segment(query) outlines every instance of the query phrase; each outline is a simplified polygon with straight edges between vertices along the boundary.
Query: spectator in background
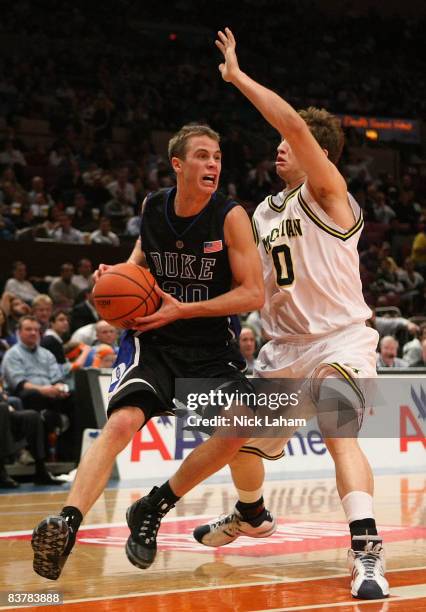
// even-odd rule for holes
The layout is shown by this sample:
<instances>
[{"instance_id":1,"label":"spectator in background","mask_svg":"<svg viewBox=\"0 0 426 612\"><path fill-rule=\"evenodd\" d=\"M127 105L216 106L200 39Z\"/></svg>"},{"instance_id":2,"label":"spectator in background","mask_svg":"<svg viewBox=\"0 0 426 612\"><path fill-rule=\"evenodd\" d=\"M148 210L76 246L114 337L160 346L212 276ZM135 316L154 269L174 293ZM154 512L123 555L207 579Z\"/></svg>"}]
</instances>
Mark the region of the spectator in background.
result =
<instances>
[{"instance_id":1,"label":"spectator in background","mask_svg":"<svg viewBox=\"0 0 426 612\"><path fill-rule=\"evenodd\" d=\"M6 313L5 313L4 309L0 307L0 366L3 359L5 353L17 340L16 336L12 335L9 330Z\"/></svg>"},{"instance_id":2,"label":"spectator in background","mask_svg":"<svg viewBox=\"0 0 426 612\"><path fill-rule=\"evenodd\" d=\"M71 315L71 332L73 333L80 328L92 324L94 325L99 319L99 315L93 305L93 298L90 290L85 290L79 294L76 304L72 310Z\"/></svg>"},{"instance_id":3,"label":"spectator in background","mask_svg":"<svg viewBox=\"0 0 426 612\"><path fill-rule=\"evenodd\" d=\"M9 476L5 467L6 458L14 454L17 450L18 442L24 438L35 463L35 471L33 482L37 485L63 485L65 481L55 477L47 471L45 461L46 457L45 446L45 426L41 414L35 410L30 409L22 410L16 410L6 401L0 398L0 489L16 488L20 485Z\"/></svg>"},{"instance_id":4,"label":"spectator in background","mask_svg":"<svg viewBox=\"0 0 426 612\"><path fill-rule=\"evenodd\" d=\"M252 328L248 327L242 327L239 337L239 347L240 351L246 362L247 366L246 374L252 374L254 368L256 349L256 339L255 334Z\"/></svg>"},{"instance_id":5,"label":"spectator in background","mask_svg":"<svg viewBox=\"0 0 426 612\"><path fill-rule=\"evenodd\" d=\"M116 358L116 353L113 347L109 345L105 344L101 344L96 347L92 365L92 367L97 368L112 368Z\"/></svg>"},{"instance_id":6,"label":"spectator in background","mask_svg":"<svg viewBox=\"0 0 426 612\"><path fill-rule=\"evenodd\" d=\"M90 236L90 242L93 244L102 244L114 246L119 246L120 241L117 235L111 231L111 225L110 220L106 217L101 217L99 224L99 229L93 232Z\"/></svg>"},{"instance_id":7,"label":"spectator in background","mask_svg":"<svg viewBox=\"0 0 426 612\"><path fill-rule=\"evenodd\" d=\"M394 336L401 332L405 332L412 335L416 335L419 331L418 325L408 319L401 317L384 317L376 316L375 308L370 306L372 312L372 316L367 322L367 324L375 329L379 334L380 338L390 335Z\"/></svg>"},{"instance_id":8,"label":"spectator in background","mask_svg":"<svg viewBox=\"0 0 426 612\"><path fill-rule=\"evenodd\" d=\"M387 205L386 200L385 194L381 191L377 191L374 195L373 208L374 219L376 222L388 225L396 217L396 213L391 207Z\"/></svg>"},{"instance_id":9,"label":"spectator in background","mask_svg":"<svg viewBox=\"0 0 426 612\"><path fill-rule=\"evenodd\" d=\"M41 340L40 345L50 351L54 356L57 362L62 368L66 362L66 359L64 351L64 341L69 337L70 325L68 316L66 312L62 310L57 310L50 318L50 325Z\"/></svg>"},{"instance_id":10,"label":"spectator in background","mask_svg":"<svg viewBox=\"0 0 426 612\"><path fill-rule=\"evenodd\" d=\"M49 293L54 303L55 307L67 310L71 309L79 293L78 289L72 282L72 278L74 274L74 267L72 263L64 263L61 267L61 274L59 278L51 282L49 289Z\"/></svg>"},{"instance_id":11,"label":"spectator in background","mask_svg":"<svg viewBox=\"0 0 426 612\"><path fill-rule=\"evenodd\" d=\"M50 320L53 310L53 303L51 298L46 294L40 294L32 301L32 313L36 318L40 325L40 331L42 337L48 328Z\"/></svg>"},{"instance_id":12,"label":"spectator in background","mask_svg":"<svg viewBox=\"0 0 426 612\"><path fill-rule=\"evenodd\" d=\"M126 227L125 234L135 238L139 236L140 232L140 215L135 215L128 219L127 224L126 222Z\"/></svg>"},{"instance_id":13,"label":"spectator in background","mask_svg":"<svg viewBox=\"0 0 426 612\"><path fill-rule=\"evenodd\" d=\"M40 346L40 326L37 320L32 315L26 315L20 319L18 328L20 341L7 351L3 359L2 370L7 391L19 397L22 401L25 409L33 409L43 413L46 425L47 431L51 432L58 428L62 431L66 429L73 412L73 404L68 390L64 387L62 371L51 352Z\"/></svg>"},{"instance_id":14,"label":"spectator in background","mask_svg":"<svg viewBox=\"0 0 426 612\"><path fill-rule=\"evenodd\" d=\"M397 357L399 342L392 336L384 336L379 343L379 353L377 354L376 365L378 370L381 368L404 368L408 367L407 362Z\"/></svg>"},{"instance_id":15,"label":"spectator in background","mask_svg":"<svg viewBox=\"0 0 426 612\"><path fill-rule=\"evenodd\" d=\"M86 258L82 258L78 263L77 270L78 274L74 275L72 279L72 283L82 292L90 291L93 286L93 281L92 277L93 271L93 266L91 261ZM78 303L78 297L77 300Z\"/></svg>"},{"instance_id":16,"label":"spectator in background","mask_svg":"<svg viewBox=\"0 0 426 612\"><path fill-rule=\"evenodd\" d=\"M65 210L67 214L72 217L72 223L73 227L82 232L88 232L93 230L96 225L94 222L92 212L88 205L85 195L78 191L74 196L73 204Z\"/></svg>"},{"instance_id":17,"label":"spectator in background","mask_svg":"<svg viewBox=\"0 0 426 612\"><path fill-rule=\"evenodd\" d=\"M401 304L404 308L405 312L411 315L415 314L418 310L420 312L421 297L424 284L424 278L419 272L415 271L415 264L413 258L406 258L404 262L404 267L398 271L398 278L402 285L404 290L401 296Z\"/></svg>"},{"instance_id":18,"label":"spectator in background","mask_svg":"<svg viewBox=\"0 0 426 612\"><path fill-rule=\"evenodd\" d=\"M30 314L31 310L30 306L20 298L13 295L7 292L2 295L1 304L7 316L7 323L10 333L14 336L16 336L16 331L19 319L24 315Z\"/></svg>"},{"instance_id":19,"label":"spectator in background","mask_svg":"<svg viewBox=\"0 0 426 612\"><path fill-rule=\"evenodd\" d=\"M137 203L136 198L136 193L133 184L128 181L129 173L129 169L126 167L121 167L116 172L116 180L108 184L107 188L115 201L121 202L124 206L130 206L133 211Z\"/></svg>"},{"instance_id":20,"label":"spectator in background","mask_svg":"<svg viewBox=\"0 0 426 612\"><path fill-rule=\"evenodd\" d=\"M426 275L426 234L425 230L426 224L426 219L424 216L420 222L418 226L418 232L415 236L413 241L412 248L411 258L413 259L416 269L424 276Z\"/></svg>"},{"instance_id":21,"label":"spectator in background","mask_svg":"<svg viewBox=\"0 0 426 612\"><path fill-rule=\"evenodd\" d=\"M422 343L426 338L426 322L420 325L419 333L417 337L403 345L403 358L408 364L408 366L412 367L422 359Z\"/></svg>"},{"instance_id":22,"label":"spectator in background","mask_svg":"<svg viewBox=\"0 0 426 612\"><path fill-rule=\"evenodd\" d=\"M53 206L54 202L50 194L46 191L45 186L44 179L39 176L34 176L31 180L31 189L28 195L29 201L30 204L37 203L37 199L41 196L48 207Z\"/></svg>"},{"instance_id":23,"label":"spectator in background","mask_svg":"<svg viewBox=\"0 0 426 612\"><path fill-rule=\"evenodd\" d=\"M16 230L15 226L10 218L4 215L0 209L0 240L10 240L14 239L14 237Z\"/></svg>"},{"instance_id":24,"label":"spectator in background","mask_svg":"<svg viewBox=\"0 0 426 612\"><path fill-rule=\"evenodd\" d=\"M84 364L84 367L91 367L96 354L97 349L99 345L107 345L111 347L116 354L118 351L118 347L117 343L118 337L118 330L106 321L100 320L95 325L95 340L92 348L88 355Z\"/></svg>"},{"instance_id":25,"label":"spectator in background","mask_svg":"<svg viewBox=\"0 0 426 612\"><path fill-rule=\"evenodd\" d=\"M84 244L84 238L83 234L79 230L72 226L72 218L67 214L64 213L59 216L59 227L55 230L54 230L52 235L55 241L66 244Z\"/></svg>"},{"instance_id":26,"label":"spectator in background","mask_svg":"<svg viewBox=\"0 0 426 612\"><path fill-rule=\"evenodd\" d=\"M426 368L426 337L423 337L423 339L421 342L421 355L419 359L414 363L413 363L411 367L417 367Z\"/></svg>"},{"instance_id":27,"label":"spectator in background","mask_svg":"<svg viewBox=\"0 0 426 612\"><path fill-rule=\"evenodd\" d=\"M25 302L30 303L39 293L32 284L31 282L26 279L27 275L27 268L25 263L21 261L15 261L13 264L13 278L8 279L5 286L4 291L12 294L20 298Z\"/></svg>"},{"instance_id":28,"label":"spectator in background","mask_svg":"<svg viewBox=\"0 0 426 612\"><path fill-rule=\"evenodd\" d=\"M25 167L27 163L23 154L19 149L15 148L12 140L6 140L4 144L4 150L0 154L0 164L3 166L9 166L13 167L15 171L19 171L19 167Z\"/></svg>"}]
</instances>

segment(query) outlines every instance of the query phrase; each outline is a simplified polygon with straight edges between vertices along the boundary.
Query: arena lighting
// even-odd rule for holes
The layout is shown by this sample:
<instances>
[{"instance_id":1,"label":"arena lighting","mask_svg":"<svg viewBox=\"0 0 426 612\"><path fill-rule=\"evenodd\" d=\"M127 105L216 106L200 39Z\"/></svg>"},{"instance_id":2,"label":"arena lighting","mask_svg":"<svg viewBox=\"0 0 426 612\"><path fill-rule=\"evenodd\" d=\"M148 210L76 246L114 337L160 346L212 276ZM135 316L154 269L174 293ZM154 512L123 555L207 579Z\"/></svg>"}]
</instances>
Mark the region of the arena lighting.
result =
<instances>
[{"instance_id":1,"label":"arena lighting","mask_svg":"<svg viewBox=\"0 0 426 612\"><path fill-rule=\"evenodd\" d=\"M376 141L377 139L378 141L378 132L375 130L369 129L365 131L365 135L367 139Z\"/></svg>"}]
</instances>

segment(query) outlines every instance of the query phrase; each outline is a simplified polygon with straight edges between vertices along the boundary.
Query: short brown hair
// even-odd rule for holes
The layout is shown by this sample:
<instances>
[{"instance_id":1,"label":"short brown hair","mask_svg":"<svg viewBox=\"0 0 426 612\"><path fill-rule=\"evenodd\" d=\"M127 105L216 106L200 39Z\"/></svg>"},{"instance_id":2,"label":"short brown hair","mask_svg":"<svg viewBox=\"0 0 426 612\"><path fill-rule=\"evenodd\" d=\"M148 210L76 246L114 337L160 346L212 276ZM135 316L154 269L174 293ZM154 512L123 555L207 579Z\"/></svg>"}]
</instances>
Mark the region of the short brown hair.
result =
<instances>
[{"instance_id":1,"label":"short brown hair","mask_svg":"<svg viewBox=\"0 0 426 612\"><path fill-rule=\"evenodd\" d=\"M197 124L185 124L170 140L168 146L168 154L170 161L173 157L177 157L181 159L185 159L187 142L191 137L198 136L206 136L220 143L220 135L206 124Z\"/></svg>"},{"instance_id":2,"label":"short brown hair","mask_svg":"<svg viewBox=\"0 0 426 612\"><path fill-rule=\"evenodd\" d=\"M344 134L342 129L340 120L323 108L321 109L312 106L298 112L299 114L306 123L314 137L323 149L327 149L329 159L336 165L341 155L344 143Z\"/></svg>"},{"instance_id":3,"label":"short brown hair","mask_svg":"<svg viewBox=\"0 0 426 612\"><path fill-rule=\"evenodd\" d=\"M18 321L18 330L21 330L24 323L26 321L36 322L39 326L40 325L37 319L37 318L32 315L23 315Z\"/></svg>"}]
</instances>

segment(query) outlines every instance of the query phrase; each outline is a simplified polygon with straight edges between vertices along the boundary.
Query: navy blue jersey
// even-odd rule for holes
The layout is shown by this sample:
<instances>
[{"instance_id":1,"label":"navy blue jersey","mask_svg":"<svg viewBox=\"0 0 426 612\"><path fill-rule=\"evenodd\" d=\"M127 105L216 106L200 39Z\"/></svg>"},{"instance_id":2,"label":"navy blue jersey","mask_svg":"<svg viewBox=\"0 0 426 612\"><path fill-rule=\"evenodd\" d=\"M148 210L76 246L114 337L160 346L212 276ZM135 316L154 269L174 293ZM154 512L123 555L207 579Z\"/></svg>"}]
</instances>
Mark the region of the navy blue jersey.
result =
<instances>
[{"instance_id":1,"label":"navy blue jersey","mask_svg":"<svg viewBox=\"0 0 426 612\"><path fill-rule=\"evenodd\" d=\"M226 215L237 203L216 192L201 212L192 217L178 217L174 212L175 187L158 191L148 197L141 219L141 241L148 265L158 284L163 290L183 302L192 302L208 300L228 292L232 284L232 276L223 229ZM190 319L178 320L164 327L143 334L143 341L191 345L214 345L227 344L236 334L235 321L236 317L204 317Z\"/></svg>"}]
</instances>

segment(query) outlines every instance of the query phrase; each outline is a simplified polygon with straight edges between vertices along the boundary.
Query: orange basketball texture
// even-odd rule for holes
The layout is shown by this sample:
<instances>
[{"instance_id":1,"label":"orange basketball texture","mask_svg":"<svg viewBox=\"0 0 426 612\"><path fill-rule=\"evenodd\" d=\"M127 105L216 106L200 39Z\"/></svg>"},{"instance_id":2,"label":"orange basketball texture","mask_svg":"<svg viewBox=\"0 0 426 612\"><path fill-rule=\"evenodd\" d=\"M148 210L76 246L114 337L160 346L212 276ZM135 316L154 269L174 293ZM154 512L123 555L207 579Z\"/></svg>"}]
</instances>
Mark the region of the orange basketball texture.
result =
<instances>
[{"instance_id":1,"label":"orange basketball texture","mask_svg":"<svg viewBox=\"0 0 426 612\"><path fill-rule=\"evenodd\" d=\"M103 273L95 285L93 291L94 305L100 317L115 326L125 329L131 327L134 318L147 316L155 312L160 304L160 298L154 291L155 280L151 273L146 269L131 263L123 263L113 266Z\"/></svg>"}]
</instances>

